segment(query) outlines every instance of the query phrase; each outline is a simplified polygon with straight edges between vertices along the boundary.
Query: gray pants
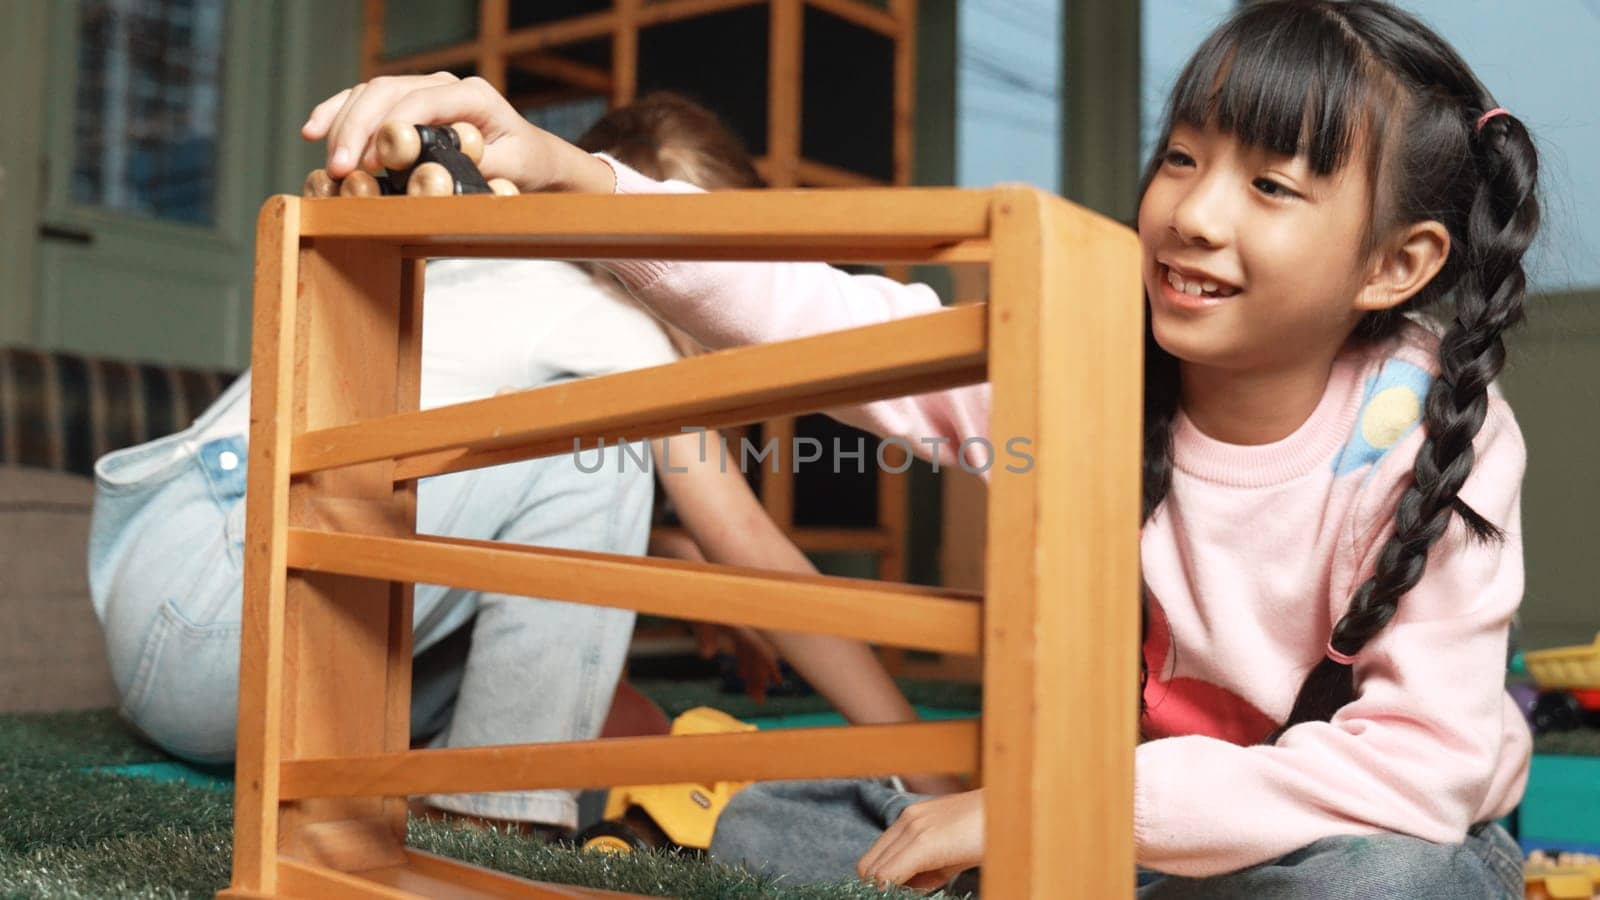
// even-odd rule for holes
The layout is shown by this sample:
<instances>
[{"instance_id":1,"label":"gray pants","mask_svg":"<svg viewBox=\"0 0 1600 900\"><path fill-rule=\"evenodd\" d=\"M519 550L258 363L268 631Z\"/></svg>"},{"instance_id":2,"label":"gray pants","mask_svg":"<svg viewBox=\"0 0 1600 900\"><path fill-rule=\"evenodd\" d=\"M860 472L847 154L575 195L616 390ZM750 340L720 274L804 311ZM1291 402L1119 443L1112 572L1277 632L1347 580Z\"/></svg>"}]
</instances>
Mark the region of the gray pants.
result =
<instances>
[{"instance_id":1,"label":"gray pants","mask_svg":"<svg viewBox=\"0 0 1600 900\"><path fill-rule=\"evenodd\" d=\"M1496 823L1483 823L1472 828L1462 844L1441 845L1402 835L1329 837L1272 861L1227 874L1205 878L1186 878L1142 870L1137 873L1138 900L1218 900L1222 898L1362 900L1498 900L1523 897L1522 853L1515 841ZM885 781L831 781L760 783L736 795L719 820L710 852L720 860L796 884L854 878L856 861L908 806L925 797L898 791Z\"/></svg>"}]
</instances>

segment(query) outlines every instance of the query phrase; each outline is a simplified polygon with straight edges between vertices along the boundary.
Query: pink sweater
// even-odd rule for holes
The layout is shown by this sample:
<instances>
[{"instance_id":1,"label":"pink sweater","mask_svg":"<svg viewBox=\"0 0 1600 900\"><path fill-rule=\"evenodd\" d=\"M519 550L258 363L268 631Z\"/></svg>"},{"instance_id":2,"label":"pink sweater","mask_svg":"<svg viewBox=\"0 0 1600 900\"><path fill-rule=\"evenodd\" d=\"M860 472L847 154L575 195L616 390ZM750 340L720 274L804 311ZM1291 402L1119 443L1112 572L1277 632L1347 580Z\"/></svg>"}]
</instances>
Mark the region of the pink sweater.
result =
<instances>
[{"instance_id":1,"label":"pink sweater","mask_svg":"<svg viewBox=\"0 0 1600 900\"><path fill-rule=\"evenodd\" d=\"M1394 342L1347 352L1336 360L1319 407L1293 434L1273 444L1241 447L1210 439L1180 415L1175 434L1175 468L1169 496L1141 532L1141 565L1150 593L1146 739L1136 752L1135 831L1139 864L1159 871L1194 876L1222 873L1276 858L1326 836L1394 832L1443 843L1460 842L1470 825L1508 813L1522 794L1531 751L1529 729L1503 687L1509 625L1523 591L1519 499L1526 452L1514 415L1495 389L1461 499L1507 533L1500 544L1471 541L1457 518L1430 553L1426 572L1387 627L1360 653L1355 669L1359 696L1327 723L1302 723L1271 747L1257 743L1287 717L1305 673L1321 659L1332 627L1394 528L1394 510L1422 441L1421 400L1436 369L1434 335L1414 324ZM941 303L928 287L845 273L820 264L691 263L615 262L614 269L641 301L712 348L788 339L934 311ZM982 385L840 410L837 417L879 434L952 438L988 435L989 388ZM618 193L694 191L687 184L654 182L608 159L618 171ZM939 444L944 464L956 463L949 444Z\"/></svg>"}]
</instances>

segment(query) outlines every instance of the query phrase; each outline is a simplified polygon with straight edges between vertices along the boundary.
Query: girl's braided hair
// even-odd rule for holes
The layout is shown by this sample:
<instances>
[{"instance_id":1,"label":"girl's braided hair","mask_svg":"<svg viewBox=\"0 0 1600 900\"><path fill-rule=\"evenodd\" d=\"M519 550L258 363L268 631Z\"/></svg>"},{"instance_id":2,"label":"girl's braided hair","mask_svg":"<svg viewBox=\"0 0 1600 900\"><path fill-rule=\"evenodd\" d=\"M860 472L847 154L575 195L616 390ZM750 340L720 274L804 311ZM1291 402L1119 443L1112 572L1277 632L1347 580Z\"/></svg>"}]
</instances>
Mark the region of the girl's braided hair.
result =
<instances>
[{"instance_id":1,"label":"girl's braided hair","mask_svg":"<svg viewBox=\"0 0 1600 900\"><path fill-rule=\"evenodd\" d=\"M1425 571L1429 550L1457 514L1476 540L1499 540L1502 532L1458 497L1474 463L1473 441L1486 417L1489 387L1505 362L1502 334L1522 319L1526 279L1521 261L1538 229L1537 152L1523 124L1508 113L1478 120L1497 105L1456 51L1413 16L1378 0L1274 0L1247 5L1206 40L1178 78L1155 155L1144 172L1144 187L1154 177L1174 123L1215 127L1245 143L1285 155L1305 154L1317 174L1332 174L1364 147L1373 194L1366 253L1395 227L1431 219L1447 227L1452 245L1442 270L1410 300L1394 309L1369 314L1356 326L1356 338L1381 341L1399 332L1407 314L1442 303L1454 308L1439 344L1439 370L1424 403L1424 438L1410 483L1396 506L1394 533L1380 550L1374 574L1356 588L1346 613L1333 625L1331 647L1353 657L1385 627ZM1143 509L1146 520L1156 513L1171 485L1173 423L1178 409L1178 362L1156 343L1147 324ZM1325 657L1307 675L1286 723L1266 739L1269 744L1301 722L1326 721L1354 697L1353 667Z\"/></svg>"}]
</instances>

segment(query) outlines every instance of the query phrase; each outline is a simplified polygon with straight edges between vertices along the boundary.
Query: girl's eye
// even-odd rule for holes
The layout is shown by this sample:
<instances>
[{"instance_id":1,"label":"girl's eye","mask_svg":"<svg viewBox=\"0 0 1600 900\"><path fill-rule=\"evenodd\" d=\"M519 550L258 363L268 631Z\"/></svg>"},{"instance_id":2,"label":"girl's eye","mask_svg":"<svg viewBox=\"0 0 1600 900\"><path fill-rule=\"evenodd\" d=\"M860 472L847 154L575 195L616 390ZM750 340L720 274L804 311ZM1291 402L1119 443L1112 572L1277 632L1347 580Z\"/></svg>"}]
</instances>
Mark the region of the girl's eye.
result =
<instances>
[{"instance_id":1,"label":"girl's eye","mask_svg":"<svg viewBox=\"0 0 1600 900\"><path fill-rule=\"evenodd\" d=\"M1163 156L1163 163L1168 165L1179 166L1184 166L1193 165L1193 160L1187 154L1177 150L1168 150Z\"/></svg>"},{"instance_id":2,"label":"girl's eye","mask_svg":"<svg viewBox=\"0 0 1600 900\"><path fill-rule=\"evenodd\" d=\"M1265 195L1270 197L1287 199L1292 198L1298 198L1300 195L1278 182L1268 178L1256 178L1253 185Z\"/></svg>"}]
</instances>

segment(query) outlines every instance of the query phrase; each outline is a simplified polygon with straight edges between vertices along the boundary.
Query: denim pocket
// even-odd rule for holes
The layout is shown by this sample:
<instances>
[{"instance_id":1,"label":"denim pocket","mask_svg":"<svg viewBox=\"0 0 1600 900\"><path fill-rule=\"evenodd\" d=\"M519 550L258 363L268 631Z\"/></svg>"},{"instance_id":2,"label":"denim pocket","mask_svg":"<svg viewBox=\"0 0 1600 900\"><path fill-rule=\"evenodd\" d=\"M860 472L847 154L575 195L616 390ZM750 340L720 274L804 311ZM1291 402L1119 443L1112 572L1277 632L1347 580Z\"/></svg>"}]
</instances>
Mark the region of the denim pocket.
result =
<instances>
[{"instance_id":1,"label":"denim pocket","mask_svg":"<svg viewBox=\"0 0 1600 900\"><path fill-rule=\"evenodd\" d=\"M1499 886L1502 892L1501 896L1514 899L1522 896L1525 884L1524 863L1520 846L1497 823L1485 822L1470 828L1465 842L1483 864L1492 878Z\"/></svg>"},{"instance_id":2,"label":"denim pocket","mask_svg":"<svg viewBox=\"0 0 1600 900\"><path fill-rule=\"evenodd\" d=\"M122 708L123 715L154 742L178 756L200 762L224 762L233 759L236 734L240 626L236 623L199 626L184 617L170 599L162 606L144 642L139 662Z\"/></svg>"}]
</instances>

